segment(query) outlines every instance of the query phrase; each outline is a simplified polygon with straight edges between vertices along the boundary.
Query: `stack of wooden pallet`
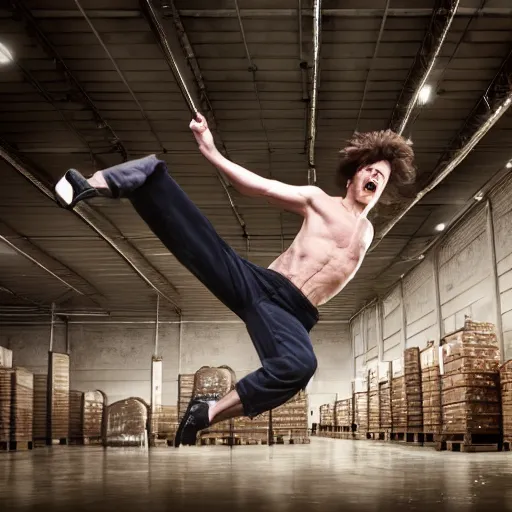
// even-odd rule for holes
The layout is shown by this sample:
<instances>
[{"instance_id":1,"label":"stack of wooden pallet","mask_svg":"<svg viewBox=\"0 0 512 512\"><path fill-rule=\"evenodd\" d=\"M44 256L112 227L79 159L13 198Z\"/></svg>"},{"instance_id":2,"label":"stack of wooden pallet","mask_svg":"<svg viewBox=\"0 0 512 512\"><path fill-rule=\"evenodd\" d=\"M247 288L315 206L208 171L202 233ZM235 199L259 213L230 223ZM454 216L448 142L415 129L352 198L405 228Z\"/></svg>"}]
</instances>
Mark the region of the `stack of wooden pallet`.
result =
<instances>
[{"instance_id":1,"label":"stack of wooden pallet","mask_svg":"<svg viewBox=\"0 0 512 512\"><path fill-rule=\"evenodd\" d=\"M499 375L498 371L500 356L494 325L487 323L478 323L466 320L464 328L444 338L442 348L442 365L443 443L457 443L457 450L472 451L483 449L498 449L501 419L501 407L499 393Z\"/></svg>"},{"instance_id":2,"label":"stack of wooden pallet","mask_svg":"<svg viewBox=\"0 0 512 512\"><path fill-rule=\"evenodd\" d=\"M308 426L308 400L305 392L301 391L290 400L284 404L271 411L271 420L272 438L274 443L283 443L287 440L289 443L300 444L309 443ZM332 417L331 421L334 426L334 405L331 406L332 413Z\"/></svg>"},{"instance_id":3,"label":"stack of wooden pallet","mask_svg":"<svg viewBox=\"0 0 512 512\"><path fill-rule=\"evenodd\" d=\"M320 406L320 428L323 430L330 430L335 424L335 409L334 404L324 404Z\"/></svg>"},{"instance_id":4,"label":"stack of wooden pallet","mask_svg":"<svg viewBox=\"0 0 512 512\"><path fill-rule=\"evenodd\" d=\"M178 426L178 413L177 406L166 406L162 405L157 407L151 414L151 431L154 440L172 441L174 439Z\"/></svg>"},{"instance_id":5,"label":"stack of wooden pallet","mask_svg":"<svg viewBox=\"0 0 512 512\"><path fill-rule=\"evenodd\" d=\"M499 371L500 375L501 396L502 410L502 425L503 441L504 447L510 451L512 448L512 360L509 360L501 366Z\"/></svg>"},{"instance_id":6,"label":"stack of wooden pallet","mask_svg":"<svg viewBox=\"0 0 512 512\"><path fill-rule=\"evenodd\" d=\"M378 366L376 365L368 370L368 428L370 432L378 432L380 429L380 414L379 393L379 389Z\"/></svg>"},{"instance_id":7,"label":"stack of wooden pallet","mask_svg":"<svg viewBox=\"0 0 512 512\"><path fill-rule=\"evenodd\" d=\"M354 423L356 427L357 432L364 435L368 432L368 392L366 391L364 392L358 392L354 393Z\"/></svg>"},{"instance_id":8,"label":"stack of wooden pallet","mask_svg":"<svg viewBox=\"0 0 512 512\"><path fill-rule=\"evenodd\" d=\"M407 411L407 431L413 430L418 432L422 430L423 423L422 408L421 381L421 371L419 351L419 347L414 347L404 350L404 372L405 388Z\"/></svg>"},{"instance_id":9,"label":"stack of wooden pallet","mask_svg":"<svg viewBox=\"0 0 512 512\"><path fill-rule=\"evenodd\" d=\"M239 417L234 419L233 426L233 439L234 444L252 445L255 444L269 444L270 414L268 411L253 418L245 417Z\"/></svg>"},{"instance_id":10,"label":"stack of wooden pallet","mask_svg":"<svg viewBox=\"0 0 512 512\"><path fill-rule=\"evenodd\" d=\"M441 433L442 422L441 409L441 379L439 365L438 348L431 342L428 347L422 350L420 354L422 393L423 431L426 434L437 434Z\"/></svg>"},{"instance_id":11,"label":"stack of wooden pallet","mask_svg":"<svg viewBox=\"0 0 512 512\"><path fill-rule=\"evenodd\" d=\"M31 449L33 440L33 374L24 368L17 368L13 369L0 369L0 448L5 449Z\"/></svg>"},{"instance_id":12,"label":"stack of wooden pallet","mask_svg":"<svg viewBox=\"0 0 512 512\"><path fill-rule=\"evenodd\" d=\"M193 394L194 384L194 374L180 374L178 378L178 422L180 422L184 415L186 411Z\"/></svg>"},{"instance_id":13,"label":"stack of wooden pallet","mask_svg":"<svg viewBox=\"0 0 512 512\"><path fill-rule=\"evenodd\" d=\"M47 417L47 386L48 376L45 374L36 374L34 377L33 404L33 432L34 444L39 445L45 445L47 441L48 428Z\"/></svg>"},{"instance_id":14,"label":"stack of wooden pallet","mask_svg":"<svg viewBox=\"0 0 512 512\"><path fill-rule=\"evenodd\" d=\"M391 388L390 384L391 380L391 363L387 362L379 362L379 416L380 432L390 432L392 425L391 398Z\"/></svg>"},{"instance_id":15,"label":"stack of wooden pallet","mask_svg":"<svg viewBox=\"0 0 512 512\"><path fill-rule=\"evenodd\" d=\"M83 393L76 390L70 390L69 395L69 442L81 444L83 443Z\"/></svg>"},{"instance_id":16,"label":"stack of wooden pallet","mask_svg":"<svg viewBox=\"0 0 512 512\"><path fill-rule=\"evenodd\" d=\"M353 415L352 398L341 400L335 402L335 426L339 432L350 432L352 429L353 419Z\"/></svg>"},{"instance_id":17,"label":"stack of wooden pallet","mask_svg":"<svg viewBox=\"0 0 512 512\"><path fill-rule=\"evenodd\" d=\"M403 362L402 358L392 361L391 401L392 417L392 426L393 432L398 432L402 433L406 431L407 427L407 402L405 380Z\"/></svg>"},{"instance_id":18,"label":"stack of wooden pallet","mask_svg":"<svg viewBox=\"0 0 512 512\"><path fill-rule=\"evenodd\" d=\"M11 426L11 415L12 393L12 369L0 369L0 449L9 449Z\"/></svg>"},{"instance_id":19,"label":"stack of wooden pallet","mask_svg":"<svg viewBox=\"0 0 512 512\"><path fill-rule=\"evenodd\" d=\"M83 440L84 444L98 444L103 443L105 418L106 403L105 395L101 392L97 390L95 391L88 391L84 393L83 404Z\"/></svg>"},{"instance_id":20,"label":"stack of wooden pallet","mask_svg":"<svg viewBox=\"0 0 512 512\"><path fill-rule=\"evenodd\" d=\"M49 441L53 443L67 444L69 433L69 356L65 354L53 352L49 354L49 373L50 379L49 386Z\"/></svg>"}]
</instances>

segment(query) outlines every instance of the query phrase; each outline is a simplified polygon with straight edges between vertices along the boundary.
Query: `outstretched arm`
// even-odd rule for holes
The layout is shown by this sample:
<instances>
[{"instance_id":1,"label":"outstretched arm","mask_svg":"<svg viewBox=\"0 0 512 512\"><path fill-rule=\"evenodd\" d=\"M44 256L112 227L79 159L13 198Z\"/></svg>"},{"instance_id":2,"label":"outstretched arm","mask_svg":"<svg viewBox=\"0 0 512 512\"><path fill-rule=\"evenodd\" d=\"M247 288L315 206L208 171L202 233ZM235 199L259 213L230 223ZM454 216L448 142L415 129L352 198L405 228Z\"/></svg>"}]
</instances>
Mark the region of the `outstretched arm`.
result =
<instances>
[{"instance_id":1,"label":"outstretched arm","mask_svg":"<svg viewBox=\"0 0 512 512\"><path fill-rule=\"evenodd\" d=\"M262 177L225 158L217 149L214 143L213 137L203 116L198 113L198 120L191 120L190 127L193 132L202 154L225 175L230 182L240 193L249 196L265 198L269 202L286 210L292 211L304 216L314 196L323 193L317 187L307 186L295 186Z\"/></svg>"}]
</instances>

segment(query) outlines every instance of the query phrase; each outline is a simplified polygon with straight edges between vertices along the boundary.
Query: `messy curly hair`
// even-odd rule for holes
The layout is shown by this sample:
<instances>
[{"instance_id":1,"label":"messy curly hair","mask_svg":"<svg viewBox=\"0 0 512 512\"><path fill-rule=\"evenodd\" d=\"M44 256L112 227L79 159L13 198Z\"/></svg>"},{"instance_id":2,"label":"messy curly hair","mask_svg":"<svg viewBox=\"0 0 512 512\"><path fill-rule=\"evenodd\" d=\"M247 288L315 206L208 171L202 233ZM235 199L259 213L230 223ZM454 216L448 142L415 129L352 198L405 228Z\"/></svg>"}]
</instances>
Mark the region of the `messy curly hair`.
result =
<instances>
[{"instance_id":1,"label":"messy curly hair","mask_svg":"<svg viewBox=\"0 0 512 512\"><path fill-rule=\"evenodd\" d=\"M342 191L346 191L347 181L353 178L360 168L382 160L387 160L392 168L384 199L384 203L398 196L403 188L414 183L416 176L416 169L414 165L414 154L411 141L390 130L363 133L355 133L351 139L347 141L347 146L340 151L341 158L337 170L337 182Z\"/></svg>"}]
</instances>

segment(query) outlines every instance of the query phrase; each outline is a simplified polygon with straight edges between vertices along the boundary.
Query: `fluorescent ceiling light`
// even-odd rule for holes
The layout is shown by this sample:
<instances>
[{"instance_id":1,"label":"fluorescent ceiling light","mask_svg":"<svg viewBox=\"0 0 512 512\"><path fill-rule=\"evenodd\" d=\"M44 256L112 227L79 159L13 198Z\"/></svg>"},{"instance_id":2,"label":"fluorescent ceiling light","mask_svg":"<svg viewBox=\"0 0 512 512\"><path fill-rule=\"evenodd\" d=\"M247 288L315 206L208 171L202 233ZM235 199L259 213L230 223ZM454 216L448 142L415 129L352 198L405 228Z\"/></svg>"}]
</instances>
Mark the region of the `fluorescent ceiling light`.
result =
<instances>
[{"instance_id":1,"label":"fluorescent ceiling light","mask_svg":"<svg viewBox=\"0 0 512 512\"><path fill-rule=\"evenodd\" d=\"M506 168L510 169L511 167L512 169L512 160L508 162L507 161Z\"/></svg>"},{"instance_id":2,"label":"fluorescent ceiling light","mask_svg":"<svg viewBox=\"0 0 512 512\"><path fill-rule=\"evenodd\" d=\"M429 100L431 96L432 90L432 86L430 85L424 85L421 89L418 96L418 103L421 105L425 105Z\"/></svg>"},{"instance_id":3,"label":"fluorescent ceiling light","mask_svg":"<svg viewBox=\"0 0 512 512\"><path fill-rule=\"evenodd\" d=\"M446 227L447 226L443 223L441 223L435 226L435 230L440 232L444 230Z\"/></svg>"},{"instance_id":4,"label":"fluorescent ceiling light","mask_svg":"<svg viewBox=\"0 0 512 512\"><path fill-rule=\"evenodd\" d=\"M13 57L11 53L4 44L0 43L0 64L6 64L12 61Z\"/></svg>"}]
</instances>

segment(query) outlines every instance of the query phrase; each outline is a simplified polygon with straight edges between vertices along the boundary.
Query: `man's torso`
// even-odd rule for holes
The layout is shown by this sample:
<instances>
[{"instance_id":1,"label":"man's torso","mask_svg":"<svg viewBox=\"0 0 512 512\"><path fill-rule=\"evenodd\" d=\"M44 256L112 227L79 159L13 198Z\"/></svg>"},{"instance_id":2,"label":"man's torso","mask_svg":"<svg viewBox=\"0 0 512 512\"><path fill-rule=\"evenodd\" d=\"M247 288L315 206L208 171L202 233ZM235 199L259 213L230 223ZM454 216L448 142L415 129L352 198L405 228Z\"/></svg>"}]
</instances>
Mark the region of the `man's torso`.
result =
<instances>
[{"instance_id":1,"label":"man's torso","mask_svg":"<svg viewBox=\"0 0 512 512\"><path fill-rule=\"evenodd\" d=\"M311 205L298 234L290 247L268 267L284 275L316 306L324 304L341 291L352 278L365 254L370 242L371 225L365 216L356 217L343 206L341 198L334 198L325 194Z\"/></svg>"}]
</instances>

